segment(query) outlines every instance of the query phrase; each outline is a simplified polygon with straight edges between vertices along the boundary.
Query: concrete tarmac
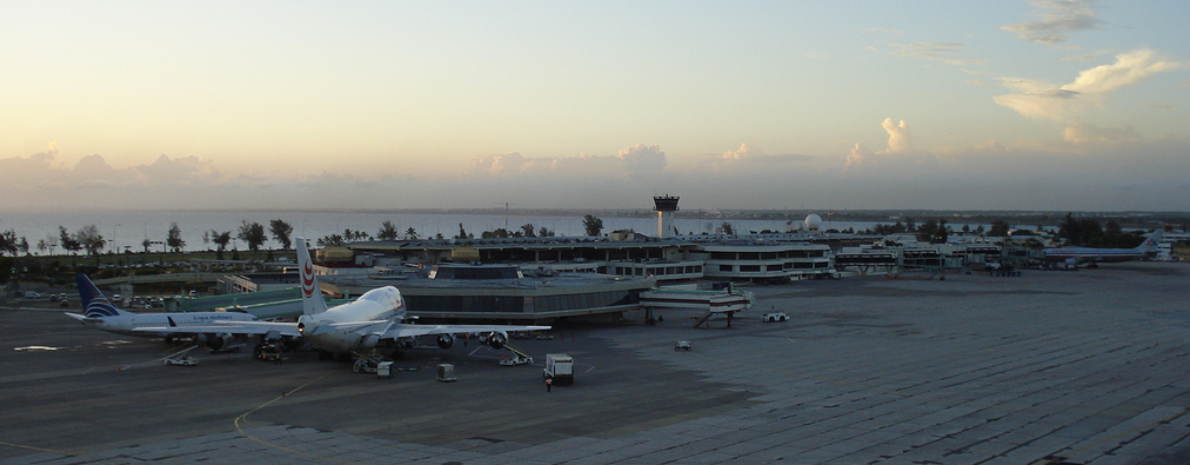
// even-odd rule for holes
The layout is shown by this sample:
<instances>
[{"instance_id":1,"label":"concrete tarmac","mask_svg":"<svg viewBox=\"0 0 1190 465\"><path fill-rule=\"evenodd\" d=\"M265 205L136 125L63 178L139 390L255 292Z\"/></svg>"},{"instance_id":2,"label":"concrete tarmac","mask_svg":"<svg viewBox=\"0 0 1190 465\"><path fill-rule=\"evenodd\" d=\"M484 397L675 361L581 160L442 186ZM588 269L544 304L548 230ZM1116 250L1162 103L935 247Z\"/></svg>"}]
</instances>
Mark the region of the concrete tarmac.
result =
<instances>
[{"instance_id":1,"label":"concrete tarmac","mask_svg":"<svg viewBox=\"0 0 1190 465\"><path fill-rule=\"evenodd\" d=\"M159 361L166 348L161 341L118 336L82 327L55 309L0 312L0 463L354 463L563 464L752 463L839 464L1190 464L1190 264L1145 262L1113 264L1075 272L1025 270L1022 277L992 277L985 273L858 278L753 287L758 303L726 329L722 320L694 330L697 312L665 311L660 325L566 327L554 332L555 340L513 340L537 359L536 366L501 367L496 362L502 354L459 341L451 350L416 350L397 365L418 369L386 379L352 373L350 365L318 361L314 354L292 354L282 365L261 362L243 354L200 354L197 367L163 366ZM546 353L570 353L578 365L575 385L546 391L539 366ZM441 383L435 380L437 363L454 363L457 383ZM758 316L772 309L788 313L790 322L762 323ZM692 340L693 352L673 351L676 340Z\"/></svg>"}]
</instances>

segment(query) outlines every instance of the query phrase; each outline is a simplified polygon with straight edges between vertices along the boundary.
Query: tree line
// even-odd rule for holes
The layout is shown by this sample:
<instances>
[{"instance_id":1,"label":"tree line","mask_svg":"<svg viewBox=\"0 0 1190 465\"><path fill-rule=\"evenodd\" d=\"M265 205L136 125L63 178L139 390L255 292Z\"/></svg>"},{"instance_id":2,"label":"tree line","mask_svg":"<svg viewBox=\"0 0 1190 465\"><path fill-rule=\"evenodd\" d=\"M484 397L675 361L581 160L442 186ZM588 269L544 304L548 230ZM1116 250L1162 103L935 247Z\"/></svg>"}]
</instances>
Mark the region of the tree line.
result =
<instances>
[{"instance_id":1,"label":"tree line","mask_svg":"<svg viewBox=\"0 0 1190 465\"><path fill-rule=\"evenodd\" d=\"M202 234L203 244L213 244L218 258L222 259L233 239L243 241L249 251L258 251L270 237L280 245L282 250L292 250L294 227L282 219L272 219L265 225L244 220L235 231L208 230ZM1102 226L1096 218L1077 217L1068 212L1057 233L1070 244L1096 247L1133 247L1139 243L1138 235L1124 233L1117 221L1111 220ZM97 255L109 247L109 243L95 224L88 224L72 232L60 225L57 234L49 234L35 244L36 250L53 255L59 246L70 255L84 251L88 255ZM860 233L865 234L884 235L912 233L922 242L945 243L954 232L944 219L928 219L920 225L912 217L906 217L904 222L898 221L893 224L878 224ZM375 234L348 228L341 233L326 235L316 241L319 246L340 245L348 242L373 240L386 241L423 239L413 226L401 232L392 221L384 221ZM503 228L481 232L480 238L518 238L555 237L554 231L528 223L511 230ZM29 241L12 230L0 232L0 256L29 254L31 247ZM149 253L153 245L161 245L174 252L182 252L187 244L177 223L172 221L164 242L145 239L141 244L145 253ZM994 219L987 231L981 224L973 230L967 225L962 226L962 232L995 237L1008 236L1012 226L1004 219ZM601 218L588 213L581 220L586 237L599 237L605 227ZM718 233L731 235L736 232L730 223L724 222L715 229ZM461 222L455 239L474 239L475 235L466 231ZM437 233L433 239L446 239L442 233ZM841 232L856 232L850 229Z\"/></svg>"}]
</instances>

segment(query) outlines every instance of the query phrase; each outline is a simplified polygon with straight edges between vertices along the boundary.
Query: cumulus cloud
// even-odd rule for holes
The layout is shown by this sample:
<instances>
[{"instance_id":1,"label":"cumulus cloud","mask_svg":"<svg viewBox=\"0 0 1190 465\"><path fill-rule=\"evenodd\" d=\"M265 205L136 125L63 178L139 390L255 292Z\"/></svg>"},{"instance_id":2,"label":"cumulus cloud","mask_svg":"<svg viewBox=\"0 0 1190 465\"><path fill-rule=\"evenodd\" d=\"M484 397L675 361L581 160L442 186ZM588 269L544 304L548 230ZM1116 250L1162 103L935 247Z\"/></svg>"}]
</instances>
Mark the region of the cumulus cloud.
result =
<instances>
[{"instance_id":1,"label":"cumulus cloud","mask_svg":"<svg viewBox=\"0 0 1190 465\"><path fill-rule=\"evenodd\" d=\"M844 169L847 170L855 169L866 165L873 164L873 153L865 146L861 143L856 143L847 157Z\"/></svg>"},{"instance_id":2,"label":"cumulus cloud","mask_svg":"<svg viewBox=\"0 0 1190 465\"><path fill-rule=\"evenodd\" d=\"M35 188L92 188L97 187L165 185L172 186L196 184L208 185L220 181L221 173L214 168L211 161L192 156L173 159L163 154L152 163L123 168L112 167L103 156L96 154L84 156L72 168L56 163L57 149L52 146L49 151L28 156L0 159L0 171L12 174L9 186Z\"/></svg>"},{"instance_id":3,"label":"cumulus cloud","mask_svg":"<svg viewBox=\"0 0 1190 465\"><path fill-rule=\"evenodd\" d=\"M1084 30L1095 29L1099 27L1100 21L1096 19L1096 13L1090 0L1035 0L1031 2L1038 10L1032 14L1040 19L1038 21L1002 26L1002 30L1013 33L1020 39L1050 46L1065 42L1069 39L1069 33Z\"/></svg>"},{"instance_id":4,"label":"cumulus cloud","mask_svg":"<svg viewBox=\"0 0 1190 465\"><path fill-rule=\"evenodd\" d=\"M154 163L133 168L140 175L143 182L154 184L176 185L181 184L202 184L218 180L222 174L215 169L211 161L198 158L194 156L183 157L172 159L165 155L161 155Z\"/></svg>"},{"instance_id":5,"label":"cumulus cloud","mask_svg":"<svg viewBox=\"0 0 1190 465\"><path fill-rule=\"evenodd\" d=\"M646 146L641 143L620 150L618 156L622 163L623 167L628 174L641 174L656 173L662 171L666 164L666 154L656 145Z\"/></svg>"},{"instance_id":6,"label":"cumulus cloud","mask_svg":"<svg viewBox=\"0 0 1190 465\"><path fill-rule=\"evenodd\" d=\"M1122 88L1138 84L1159 73L1184 67L1183 63L1161 60L1153 50L1142 49L1117 55L1115 63L1099 66L1082 71L1074 81L1065 85L1057 86L1039 81L1015 78L1000 79L1000 84L1023 93L997 96L993 100L998 104L1012 108L1024 116L1064 121L1085 108L1099 105L1107 95Z\"/></svg>"},{"instance_id":7,"label":"cumulus cloud","mask_svg":"<svg viewBox=\"0 0 1190 465\"><path fill-rule=\"evenodd\" d=\"M60 170L54 167L53 163L58 152L52 143L48 151L34 154L28 157L16 157L0 159L0 172L7 173L5 184L12 186L34 185L49 179L53 179Z\"/></svg>"},{"instance_id":8,"label":"cumulus cloud","mask_svg":"<svg viewBox=\"0 0 1190 465\"><path fill-rule=\"evenodd\" d=\"M900 120L899 123L893 121L892 118L887 118L882 122L882 126L889 135L888 148L878 153L902 153L911 151L913 149L912 138L909 132L908 125L904 120Z\"/></svg>"},{"instance_id":9,"label":"cumulus cloud","mask_svg":"<svg viewBox=\"0 0 1190 465\"><path fill-rule=\"evenodd\" d=\"M603 156L582 154L571 157L528 157L516 152L504 154L486 155L474 157L463 171L474 175L504 177L547 175L555 176L573 174L587 176L613 176L645 174L661 172L666 165L666 155L657 145L647 146L643 144L637 144L620 150L616 156Z\"/></svg>"},{"instance_id":10,"label":"cumulus cloud","mask_svg":"<svg viewBox=\"0 0 1190 465\"><path fill-rule=\"evenodd\" d=\"M758 148L750 146L746 143L742 143L740 147L736 150L730 150L721 155L720 159L727 162L737 162L771 164L793 163L810 161L816 157L805 155L794 154L780 155L774 155L768 154Z\"/></svg>"},{"instance_id":11,"label":"cumulus cloud","mask_svg":"<svg viewBox=\"0 0 1190 465\"><path fill-rule=\"evenodd\" d=\"M908 124L903 120L895 121L890 117L882 121L881 125L888 135L888 147L874 152L863 144L857 142L852 148L845 161L844 171L853 170L861 167L881 165L881 160L891 160L893 155L898 155L897 159L904 160L913 160L913 156L906 159L903 155L915 155L912 138ZM922 160L915 160L912 162L917 162Z\"/></svg>"},{"instance_id":12,"label":"cumulus cloud","mask_svg":"<svg viewBox=\"0 0 1190 465\"><path fill-rule=\"evenodd\" d=\"M482 156L472 158L469 169L473 171L484 172L495 175L514 174L519 173L530 161L519 153L513 153Z\"/></svg>"}]
</instances>

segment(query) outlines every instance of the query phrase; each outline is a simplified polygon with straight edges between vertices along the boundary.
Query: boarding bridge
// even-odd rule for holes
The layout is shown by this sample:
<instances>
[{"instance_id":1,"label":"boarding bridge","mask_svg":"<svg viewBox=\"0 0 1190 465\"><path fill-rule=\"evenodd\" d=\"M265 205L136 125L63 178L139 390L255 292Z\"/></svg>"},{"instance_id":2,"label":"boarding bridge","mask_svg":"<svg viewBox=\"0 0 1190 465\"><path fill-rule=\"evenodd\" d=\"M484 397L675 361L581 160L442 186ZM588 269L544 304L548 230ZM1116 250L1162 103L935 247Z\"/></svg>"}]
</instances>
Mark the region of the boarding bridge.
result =
<instances>
[{"instance_id":1,"label":"boarding bridge","mask_svg":"<svg viewBox=\"0 0 1190 465\"><path fill-rule=\"evenodd\" d=\"M708 322L710 318L716 315L725 315L727 319L727 327L731 327L731 322L735 313L751 308L753 297L751 292L736 290L732 288L722 291L693 290L677 288L658 288L640 294L640 306L646 309L646 319L652 321L652 313L654 308L675 308L703 310L708 313L695 325L696 328Z\"/></svg>"}]
</instances>

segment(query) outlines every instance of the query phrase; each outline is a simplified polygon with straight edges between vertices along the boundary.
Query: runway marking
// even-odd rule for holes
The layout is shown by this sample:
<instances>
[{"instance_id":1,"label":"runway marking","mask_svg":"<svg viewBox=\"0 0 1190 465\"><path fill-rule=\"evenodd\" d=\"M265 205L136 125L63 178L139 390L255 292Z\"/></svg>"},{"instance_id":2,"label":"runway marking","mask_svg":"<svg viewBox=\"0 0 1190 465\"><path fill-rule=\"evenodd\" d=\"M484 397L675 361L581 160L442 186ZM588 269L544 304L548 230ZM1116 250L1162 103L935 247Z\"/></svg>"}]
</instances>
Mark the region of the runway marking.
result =
<instances>
[{"instance_id":1,"label":"runway marking","mask_svg":"<svg viewBox=\"0 0 1190 465\"><path fill-rule=\"evenodd\" d=\"M0 441L0 445L33 451L53 453L69 457L80 457L92 459L100 459L97 457L79 453L75 453L67 451L44 448L34 446L30 446Z\"/></svg>"},{"instance_id":2,"label":"runway marking","mask_svg":"<svg viewBox=\"0 0 1190 465\"><path fill-rule=\"evenodd\" d=\"M14 348L15 351L22 352L45 351L57 351L63 349L62 347L42 346L26 346L22 347L18 347Z\"/></svg>"},{"instance_id":3,"label":"runway marking","mask_svg":"<svg viewBox=\"0 0 1190 465\"><path fill-rule=\"evenodd\" d=\"M327 372L292 390L283 393L279 396L244 413L236 418L233 423L237 431L244 437L266 446L274 448L295 454L332 462L349 464L354 462L348 462L329 457L325 457L295 450L281 445L271 443L255 437L244 431L242 423L247 423L246 419L249 415L285 398L322 379L331 374L331 372Z\"/></svg>"}]
</instances>

